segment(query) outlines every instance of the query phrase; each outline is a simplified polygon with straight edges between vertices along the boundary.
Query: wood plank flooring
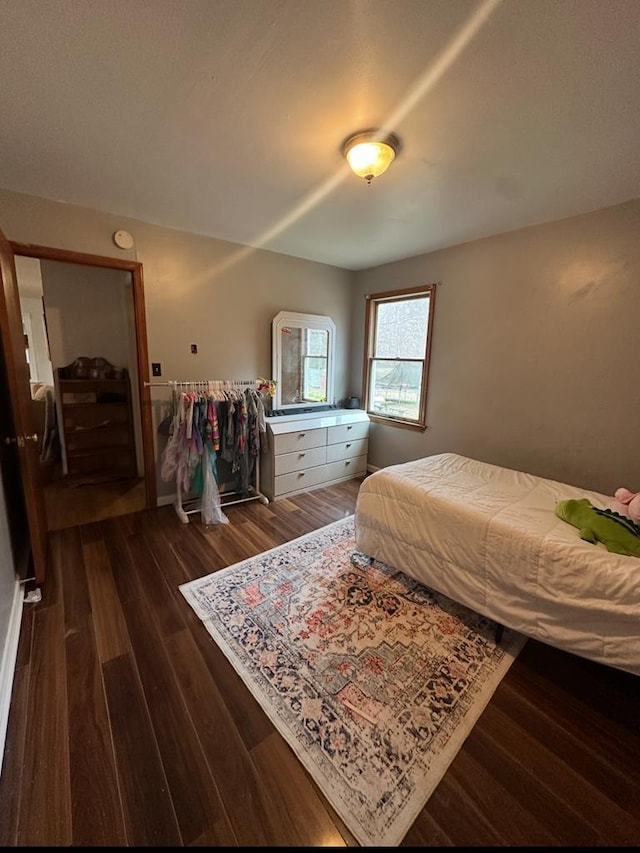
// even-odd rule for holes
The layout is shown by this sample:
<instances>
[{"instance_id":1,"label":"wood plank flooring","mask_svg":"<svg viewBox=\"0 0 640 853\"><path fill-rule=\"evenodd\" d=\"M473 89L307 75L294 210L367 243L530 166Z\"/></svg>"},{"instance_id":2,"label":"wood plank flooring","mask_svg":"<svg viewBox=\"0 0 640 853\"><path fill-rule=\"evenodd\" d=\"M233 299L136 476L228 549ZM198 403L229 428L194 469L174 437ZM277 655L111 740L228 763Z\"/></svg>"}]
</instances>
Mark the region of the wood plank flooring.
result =
<instances>
[{"instance_id":1,"label":"wood plank flooring","mask_svg":"<svg viewBox=\"0 0 640 853\"><path fill-rule=\"evenodd\" d=\"M89 482L60 477L45 484L44 492L48 532L139 511L145 508L146 503L145 482L143 478L121 479L98 482Z\"/></svg>"},{"instance_id":2,"label":"wood plank flooring","mask_svg":"<svg viewBox=\"0 0 640 853\"><path fill-rule=\"evenodd\" d=\"M25 605L0 787L0 843L9 846L358 846L182 597L178 585L282 543L354 512L358 480L266 505L255 501L226 508L229 524L205 528L196 517L184 526L170 507L138 512L52 532L52 569L40 603ZM529 640L403 842L403 846L638 846L640 841L640 678L581 659Z\"/></svg>"}]
</instances>

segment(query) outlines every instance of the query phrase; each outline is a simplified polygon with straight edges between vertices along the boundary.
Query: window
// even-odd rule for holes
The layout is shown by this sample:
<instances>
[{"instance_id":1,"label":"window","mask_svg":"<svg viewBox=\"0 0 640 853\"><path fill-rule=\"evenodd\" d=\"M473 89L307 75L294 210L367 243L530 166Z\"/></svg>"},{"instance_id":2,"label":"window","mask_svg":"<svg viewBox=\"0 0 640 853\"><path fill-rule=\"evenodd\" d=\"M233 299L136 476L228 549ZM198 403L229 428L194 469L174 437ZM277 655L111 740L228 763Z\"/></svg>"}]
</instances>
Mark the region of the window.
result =
<instances>
[{"instance_id":1,"label":"window","mask_svg":"<svg viewBox=\"0 0 640 853\"><path fill-rule=\"evenodd\" d=\"M430 284L423 287L374 294L367 297L366 318L364 381L366 411L373 417L426 429L426 405L428 385L428 373L433 321L436 284Z\"/></svg>"}]
</instances>

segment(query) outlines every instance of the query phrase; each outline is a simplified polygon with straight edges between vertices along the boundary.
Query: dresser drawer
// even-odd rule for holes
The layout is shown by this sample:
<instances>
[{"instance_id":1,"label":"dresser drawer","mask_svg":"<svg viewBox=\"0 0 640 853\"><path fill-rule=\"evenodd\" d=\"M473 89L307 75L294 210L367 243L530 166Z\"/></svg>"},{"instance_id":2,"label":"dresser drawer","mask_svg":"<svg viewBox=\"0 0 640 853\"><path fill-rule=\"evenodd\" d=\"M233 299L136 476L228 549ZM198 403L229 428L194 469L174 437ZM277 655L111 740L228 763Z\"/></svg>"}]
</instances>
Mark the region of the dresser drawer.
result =
<instances>
[{"instance_id":1,"label":"dresser drawer","mask_svg":"<svg viewBox=\"0 0 640 853\"><path fill-rule=\"evenodd\" d=\"M333 462L323 467L324 475L324 479L327 480L357 476L366 472L367 462L367 456L363 455L349 459Z\"/></svg>"},{"instance_id":2,"label":"dresser drawer","mask_svg":"<svg viewBox=\"0 0 640 853\"><path fill-rule=\"evenodd\" d=\"M365 438L333 444L327 446L326 461L329 463L358 456L367 455L368 440Z\"/></svg>"},{"instance_id":3,"label":"dresser drawer","mask_svg":"<svg viewBox=\"0 0 640 853\"><path fill-rule=\"evenodd\" d=\"M327 469L331 466L321 465L316 467L280 475L275 477L275 496L280 496L290 492L306 490L325 482L328 476Z\"/></svg>"},{"instance_id":4,"label":"dresser drawer","mask_svg":"<svg viewBox=\"0 0 640 853\"><path fill-rule=\"evenodd\" d=\"M303 430L280 434L274 436L274 452L276 456L283 454L315 447L325 446L327 441L327 429L324 427L319 429Z\"/></svg>"},{"instance_id":5,"label":"dresser drawer","mask_svg":"<svg viewBox=\"0 0 640 853\"><path fill-rule=\"evenodd\" d=\"M334 444L352 440L366 438L368 435L369 425L369 421L350 423L333 426L328 427L327 444Z\"/></svg>"},{"instance_id":6,"label":"dresser drawer","mask_svg":"<svg viewBox=\"0 0 640 853\"><path fill-rule=\"evenodd\" d=\"M277 476L317 466L325 465L326 460L326 449L323 445L322 447L315 447L305 450L300 450L289 453L280 454L275 457L275 475Z\"/></svg>"}]
</instances>

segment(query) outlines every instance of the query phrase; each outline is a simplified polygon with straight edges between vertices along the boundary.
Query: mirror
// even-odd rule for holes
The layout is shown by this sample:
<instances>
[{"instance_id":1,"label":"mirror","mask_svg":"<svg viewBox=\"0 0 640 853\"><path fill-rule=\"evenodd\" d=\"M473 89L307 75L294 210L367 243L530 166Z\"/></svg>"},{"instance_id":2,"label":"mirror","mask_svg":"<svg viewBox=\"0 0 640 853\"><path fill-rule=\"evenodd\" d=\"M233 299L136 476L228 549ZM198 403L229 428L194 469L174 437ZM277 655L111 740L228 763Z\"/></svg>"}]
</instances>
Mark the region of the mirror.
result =
<instances>
[{"instance_id":1,"label":"mirror","mask_svg":"<svg viewBox=\"0 0 640 853\"><path fill-rule=\"evenodd\" d=\"M282 311L272 320L272 361L273 376L277 382L273 410L286 412L305 411L313 408L324 407L333 403L333 383L335 340L335 325L329 317L324 316Z\"/></svg>"}]
</instances>

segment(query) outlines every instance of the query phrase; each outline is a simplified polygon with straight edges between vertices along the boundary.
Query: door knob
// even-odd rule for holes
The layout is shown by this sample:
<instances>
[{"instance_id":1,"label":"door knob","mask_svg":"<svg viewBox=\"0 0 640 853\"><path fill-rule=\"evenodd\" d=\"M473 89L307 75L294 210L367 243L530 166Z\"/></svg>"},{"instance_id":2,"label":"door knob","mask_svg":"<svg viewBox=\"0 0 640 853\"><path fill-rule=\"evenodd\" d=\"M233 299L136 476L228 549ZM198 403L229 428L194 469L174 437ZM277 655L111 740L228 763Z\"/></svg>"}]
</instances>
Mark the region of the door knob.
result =
<instances>
[{"instance_id":1,"label":"door knob","mask_svg":"<svg viewBox=\"0 0 640 853\"><path fill-rule=\"evenodd\" d=\"M21 448L25 446L25 442L30 441L36 443L38 440L38 434L34 432L34 434L22 436L12 437L14 436L6 436L4 439L4 443L8 445L12 444L16 444Z\"/></svg>"}]
</instances>

